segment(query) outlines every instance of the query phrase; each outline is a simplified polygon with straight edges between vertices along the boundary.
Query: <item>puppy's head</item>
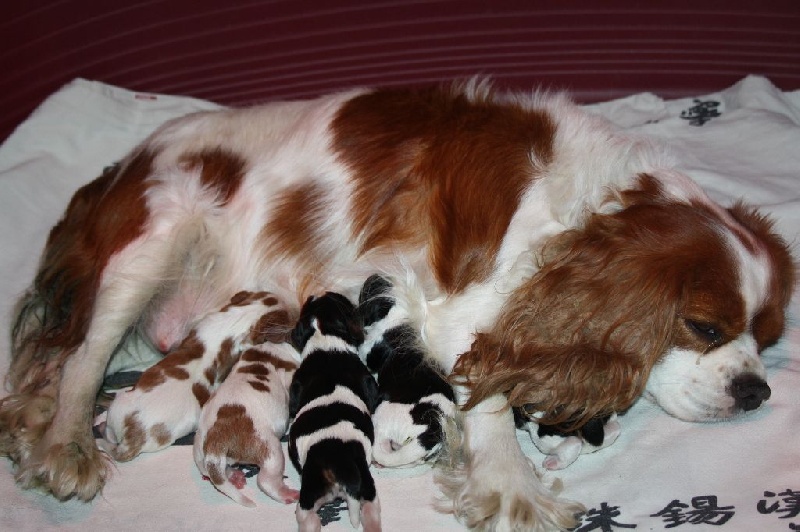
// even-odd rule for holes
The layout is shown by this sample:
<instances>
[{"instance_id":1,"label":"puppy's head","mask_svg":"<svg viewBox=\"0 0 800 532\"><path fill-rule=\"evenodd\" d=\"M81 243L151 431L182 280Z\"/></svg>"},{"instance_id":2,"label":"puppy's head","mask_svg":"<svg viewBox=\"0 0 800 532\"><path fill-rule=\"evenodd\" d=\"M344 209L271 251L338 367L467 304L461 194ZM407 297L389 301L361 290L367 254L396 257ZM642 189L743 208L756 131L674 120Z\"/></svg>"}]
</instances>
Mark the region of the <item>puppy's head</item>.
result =
<instances>
[{"instance_id":1,"label":"puppy's head","mask_svg":"<svg viewBox=\"0 0 800 532\"><path fill-rule=\"evenodd\" d=\"M318 297L310 296L302 307L300 316L296 325L289 336L292 344L298 351L302 351L308 341L316 332L326 336L333 336L341 339L348 344L354 346L360 345L364 339L363 327L354 305L343 295L332 292L328 292L322 296Z\"/></svg>"},{"instance_id":2,"label":"puppy's head","mask_svg":"<svg viewBox=\"0 0 800 532\"><path fill-rule=\"evenodd\" d=\"M426 461L434 457L441 447L443 438L442 415L452 416L454 412L454 404L444 397L432 396L415 403L406 403L383 401L377 408L373 417L375 429L375 444L373 448L373 462L385 467L409 467Z\"/></svg>"},{"instance_id":3,"label":"puppy's head","mask_svg":"<svg viewBox=\"0 0 800 532\"><path fill-rule=\"evenodd\" d=\"M710 205L672 202L655 196L636 198L617 213L592 215L584 228L559 235L544 249L542 269L512 294L493 329L477 335L471 350L460 357L454 371L457 380L466 383L472 393L467 408L496 393L506 393L512 406L531 404L535 410L545 412L544 424L571 422L574 428L593 418L625 410L644 392L671 414L686 420L701 421L728 417L757 407L770 396L760 352L780 339L794 280L794 267L785 243L772 232L770 223L751 210L738 205L728 212Z\"/></svg>"}]
</instances>

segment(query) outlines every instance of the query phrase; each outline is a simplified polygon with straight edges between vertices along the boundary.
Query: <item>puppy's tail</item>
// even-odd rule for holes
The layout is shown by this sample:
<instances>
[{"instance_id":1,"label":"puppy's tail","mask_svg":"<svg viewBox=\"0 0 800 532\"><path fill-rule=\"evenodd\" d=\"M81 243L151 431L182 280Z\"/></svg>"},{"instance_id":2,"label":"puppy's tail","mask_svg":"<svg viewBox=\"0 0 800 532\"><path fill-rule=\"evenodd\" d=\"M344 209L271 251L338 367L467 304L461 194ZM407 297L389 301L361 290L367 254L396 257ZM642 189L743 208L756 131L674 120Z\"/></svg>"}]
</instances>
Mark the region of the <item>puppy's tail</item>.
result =
<instances>
[{"instance_id":1,"label":"puppy's tail","mask_svg":"<svg viewBox=\"0 0 800 532\"><path fill-rule=\"evenodd\" d=\"M226 455L214 455L208 454L203 458L202 467L198 466L200 470L205 474L216 489L240 505L251 508L256 506L255 502L244 494L242 490L246 481L243 473L235 469L228 466Z\"/></svg>"}]
</instances>

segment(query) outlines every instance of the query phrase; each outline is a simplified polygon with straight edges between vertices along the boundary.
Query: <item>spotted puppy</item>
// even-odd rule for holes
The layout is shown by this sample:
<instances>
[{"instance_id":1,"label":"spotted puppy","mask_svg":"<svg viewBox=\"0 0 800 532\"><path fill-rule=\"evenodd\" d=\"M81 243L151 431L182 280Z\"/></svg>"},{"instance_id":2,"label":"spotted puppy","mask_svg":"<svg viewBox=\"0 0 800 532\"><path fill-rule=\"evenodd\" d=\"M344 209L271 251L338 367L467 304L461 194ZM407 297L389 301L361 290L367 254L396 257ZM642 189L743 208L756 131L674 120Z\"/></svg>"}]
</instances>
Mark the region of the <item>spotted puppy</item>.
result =
<instances>
[{"instance_id":1,"label":"spotted puppy","mask_svg":"<svg viewBox=\"0 0 800 532\"><path fill-rule=\"evenodd\" d=\"M592 453L609 446L615 442L620 433L620 425L615 414L608 416L592 418L578 430L570 431L561 429L557 426L544 425L536 423L537 413L530 417L525 414L521 408L513 408L515 426L528 432L532 441L539 451L547 455L542 464L545 469L552 470L564 469L576 461L580 454Z\"/></svg>"},{"instance_id":2,"label":"spotted puppy","mask_svg":"<svg viewBox=\"0 0 800 532\"><path fill-rule=\"evenodd\" d=\"M161 450L196 429L201 410L212 392L227 374L238 356L243 345L255 345L271 338L285 338L290 325L288 313L278 306L277 299L266 292L239 292L220 310L205 317L180 344L155 365L146 369L132 390L118 392L108 409L104 430L105 440L100 446L118 461L129 461L141 453Z\"/></svg>"},{"instance_id":3,"label":"spotted puppy","mask_svg":"<svg viewBox=\"0 0 800 532\"><path fill-rule=\"evenodd\" d=\"M351 524L356 528L363 519L364 531L373 532L381 530L379 501L369 468L372 458L374 435L371 415L377 402L377 383L358 357L358 346L363 342L363 331L355 307L343 296L329 292L322 297L310 298L303 307L299 321L292 335L292 342L301 353L302 361L293 378L290 390L290 415L295 416L289 432L289 457L301 475L301 487L296 516L300 531L319 531L321 523L316 511L324 504L341 496L347 503Z\"/></svg>"},{"instance_id":4,"label":"spotted puppy","mask_svg":"<svg viewBox=\"0 0 800 532\"><path fill-rule=\"evenodd\" d=\"M254 464L260 467L256 482L261 490L276 501L288 504L297 501L299 492L286 486L283 479L284 469L284 456L279 438L285 433L288 421L288 386L299 359L297 351L288 343L267 343L245 350L225 380L213 394L203 408L194 443L194 459L199 470L220 491L241 505L252 507L256 504L241 490L247 481L240 470L232 467L234 463Z\"/></svg>"},{"instance_id":5,"label":"spotted puppy","mask_svg":"<svg viewBox=\"0 0 800 532\"><path fill-rule=\"evenodd\" d=\"M363 285L359 298L359 309L365 329L365 340L360 349L361 360L366 360L369 369L377 374L381 401L373 416L375 430L374 463L386 467L412 466L432 458L440 449L443 437L442 416L453 416L455 411L455 397L453 389L443 376L442 370L433 366L431 360L425 361L419 336L408 323L407 313L397 306L390 294L391 283L381 276L373 275Z\"/></svg>"}]
</instances>

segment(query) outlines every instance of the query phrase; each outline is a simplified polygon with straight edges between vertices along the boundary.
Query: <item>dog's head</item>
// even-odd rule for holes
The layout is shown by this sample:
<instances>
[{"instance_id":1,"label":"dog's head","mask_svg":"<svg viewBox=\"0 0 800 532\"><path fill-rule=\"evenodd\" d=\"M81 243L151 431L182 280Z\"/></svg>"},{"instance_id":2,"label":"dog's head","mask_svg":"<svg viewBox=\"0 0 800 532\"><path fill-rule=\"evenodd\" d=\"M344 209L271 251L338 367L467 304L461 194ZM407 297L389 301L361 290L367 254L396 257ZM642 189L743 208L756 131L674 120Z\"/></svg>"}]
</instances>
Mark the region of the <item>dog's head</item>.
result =
<instances>
[{"instance_id":1,"label":"dog's head","mask_svg":"<svg viewBox=\"0 0 800 532\"><path fill-rule=\"evenodd\" d=\"M438 393L421 399L415 403L408 403L384 401L379 404L373 417L375 432L375 444L373 448L373 461L381 466L390 467L409 467L428 460L435 456L441 447L443 437L442 416L454 416L455 406L451 400Z\"/></svg>"},{"instance_id":2,"label":"dog's head","mask_svg":"<svg viewBox=\"0 0 800 532\"><path fill-rule=\"evenodd\" d=\"M296 325L290 335L290 341L297 350L302 352L310 338L317 332L323 335L339 338L349 345L358 347L364 340L363 326L352 302L343 295L332 292L328 292L318 297L310 296L302 307L300 316Z\"/></svg>"},{"instance_id":3,"label":"dog's head","mask_svg":"<svg viewBox=\"0 0 800 532\"><path fill-rule=\"evenodd\" d=\"M493 329L477 335L470 351L461 356L455 368L456 378L467 383L472 393L467 408L496 393L506 393L512 406L528 405L547 413L541 422L580 425L591 419L624 410L644 393L669 413L684 420L703 421L730 417L758 407L770 394L760 353L780 339L784 328L784 314L793 288L795 268L785 242L772 231L771 223L751 209L738 205L727 211L713 205L671 201L644 193L632 196L619 212L592 215L584 227L558 235L542 251L542 268L511 295Z\"/></svg>"}]
</instances>

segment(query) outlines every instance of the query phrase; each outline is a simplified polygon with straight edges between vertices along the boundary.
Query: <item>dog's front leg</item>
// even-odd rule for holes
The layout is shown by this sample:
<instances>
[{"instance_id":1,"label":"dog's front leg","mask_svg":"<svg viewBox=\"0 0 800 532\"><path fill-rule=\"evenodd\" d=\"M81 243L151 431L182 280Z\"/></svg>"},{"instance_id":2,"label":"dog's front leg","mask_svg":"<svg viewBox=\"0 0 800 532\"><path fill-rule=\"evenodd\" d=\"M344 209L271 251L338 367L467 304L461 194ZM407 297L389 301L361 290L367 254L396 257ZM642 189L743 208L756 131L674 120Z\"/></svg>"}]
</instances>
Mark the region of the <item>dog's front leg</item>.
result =
<instances>
[{"instance_id":1,"label":"dog's front leg","mask_svg":"<svg viewBox=\"0 0 800 532\"><path fill-rule=\"evenodd\" d=\"M496 394L465 413L464 428L463 471L454 471L450 478L443 479L444 489L452 500L454 514L462 523L471 528L505 531L520 530L565 530L577 525L576 514L584 510L580 504L558 498L541 482L531 462L524 454L517 441L511 408L506 408L506 398Z\"/></svg>"}]
</instances>

